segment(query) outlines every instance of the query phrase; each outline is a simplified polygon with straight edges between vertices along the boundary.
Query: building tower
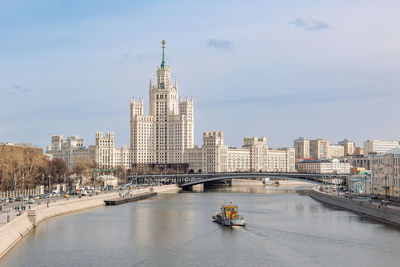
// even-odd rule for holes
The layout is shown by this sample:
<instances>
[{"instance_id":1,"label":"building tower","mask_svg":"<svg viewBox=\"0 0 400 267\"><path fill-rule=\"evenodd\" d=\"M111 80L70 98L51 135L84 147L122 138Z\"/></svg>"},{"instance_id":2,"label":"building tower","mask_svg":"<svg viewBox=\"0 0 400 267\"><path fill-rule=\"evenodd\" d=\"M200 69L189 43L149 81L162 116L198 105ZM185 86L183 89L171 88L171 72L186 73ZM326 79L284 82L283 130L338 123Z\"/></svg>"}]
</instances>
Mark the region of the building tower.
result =
<instances>
[{"instance_id":1,"label":"building tower","mask_svg":"<svg viewBox=\"0 0 400 267\"><path fill-rule=\"evenodd\" d=\"M131 101L130 113L131 117L130 125L131 137L131 148L133 152L133 163L153 163L157 164L178 163L186 163L185 154L186 149L193 148L194 141L193 138L194 130L193 99L188 99L180 100L178 96L178 87L177 80L174 84L171 79L171 71L170 67L166 65L165 56L165 39L162 42L162 59L161 64L157 69L157 75L155 79L150 80L149 89L149 115L144 115L143 100L136 101L134 98Z\"/></svg>"}]
</instances>

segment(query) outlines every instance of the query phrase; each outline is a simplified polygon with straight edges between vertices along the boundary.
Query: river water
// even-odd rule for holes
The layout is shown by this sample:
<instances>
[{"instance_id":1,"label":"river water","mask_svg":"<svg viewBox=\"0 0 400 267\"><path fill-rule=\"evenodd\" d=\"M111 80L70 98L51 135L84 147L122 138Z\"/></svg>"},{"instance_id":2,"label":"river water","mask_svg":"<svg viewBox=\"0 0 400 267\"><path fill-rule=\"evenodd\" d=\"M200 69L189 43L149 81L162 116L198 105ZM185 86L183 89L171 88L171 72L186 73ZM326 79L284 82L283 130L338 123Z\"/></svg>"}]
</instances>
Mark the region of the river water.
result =
<instances>
[{"instance_id":1,"label":"river water","mask_svg":"<svg viewBox=\"0 0 400 267\"><path fill-rule=\"evenodd\" d=\"M342 210L325 205L312 199L306 193L292 193L264 194L225 192L206 192L204 193L185 193L161 195L154 198L118 206L99 208L71 215L59 217L43 222L31 232L4 257L0 261L0 266L399 266L400 258L400 229ZM246 219L248 225L244 228L224 228L211 221L211 216L217 213L221 204L230 201L238 204L241 213Z\"/></svg>"}]
</instances>

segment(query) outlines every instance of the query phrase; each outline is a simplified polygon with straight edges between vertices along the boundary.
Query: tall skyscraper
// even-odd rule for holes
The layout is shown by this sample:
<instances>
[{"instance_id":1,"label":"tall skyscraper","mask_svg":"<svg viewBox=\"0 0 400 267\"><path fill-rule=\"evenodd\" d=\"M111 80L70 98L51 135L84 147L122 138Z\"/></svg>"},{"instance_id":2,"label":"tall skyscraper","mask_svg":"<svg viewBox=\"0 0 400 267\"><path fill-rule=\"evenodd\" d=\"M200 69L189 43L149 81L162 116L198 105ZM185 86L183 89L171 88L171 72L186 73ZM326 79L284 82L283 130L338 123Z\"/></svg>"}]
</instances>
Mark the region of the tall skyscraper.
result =
<instances>
[{"instance_id":1,"label":"tall skyscraper","mask_svg":"<svg viewBox=\"0 0 400 267\"><path fill-rule=\"evenodd\" d=\"M157 69L157 78L150 80L149 88L149 115L144 115L144 106L143 99L137 100L131 98L130 109L130 137L131 149L133 153L133 163L137 163L150 164L185 163L185 151L194 146L194 126L193 99L179 99L178 94L178 85L177 80L174 84L171 79L171 71L170 67L166 65L165 56L165 42L163 39L162 44L162 60L161 64Z\"/></svg>"}]
</instances>

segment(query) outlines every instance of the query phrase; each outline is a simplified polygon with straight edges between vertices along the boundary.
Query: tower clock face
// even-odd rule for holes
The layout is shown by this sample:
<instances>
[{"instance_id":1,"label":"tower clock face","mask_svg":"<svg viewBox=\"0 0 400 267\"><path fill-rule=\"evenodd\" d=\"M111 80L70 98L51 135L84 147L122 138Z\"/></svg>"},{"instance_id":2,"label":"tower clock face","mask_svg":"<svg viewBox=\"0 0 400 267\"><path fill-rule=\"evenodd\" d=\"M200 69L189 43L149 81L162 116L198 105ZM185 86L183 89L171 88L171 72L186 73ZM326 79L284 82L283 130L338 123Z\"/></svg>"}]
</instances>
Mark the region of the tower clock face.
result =
<instances>
[{"instance_id":1,"label":"tower clock face","mask_svg":"<svg viewBox=\"0 0 400 267\"><path fill-rule=\"evenodd\" d=\"M162 40L162 45L165 46L166 42L165 40Z\"/></svg>"}]
</instances>

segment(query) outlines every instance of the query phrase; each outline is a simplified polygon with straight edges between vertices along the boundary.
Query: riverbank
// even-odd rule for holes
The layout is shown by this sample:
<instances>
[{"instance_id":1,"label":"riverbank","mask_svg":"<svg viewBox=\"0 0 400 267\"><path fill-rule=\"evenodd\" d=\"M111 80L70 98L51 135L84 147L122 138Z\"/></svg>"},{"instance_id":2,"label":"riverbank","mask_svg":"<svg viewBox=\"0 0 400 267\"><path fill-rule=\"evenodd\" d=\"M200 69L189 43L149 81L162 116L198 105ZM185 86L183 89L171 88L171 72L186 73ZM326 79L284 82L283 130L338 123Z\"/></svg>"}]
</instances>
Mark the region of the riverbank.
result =
<instances>
[{"instance_id":1,"label":"riverbank","mask_svg":"<svg viewBox=\"0 0 400 267\"><path fill-rule=\"evenodd\" d=\"M34 207L6 224L0 227L0 258L4 255L34 227L44 220L57 216L80 211L97 207L104 206L105 204L104 200L107 200L120 197L118 192L114 192L95 196L54 202L53 202L48 205L41 205ZM153 192L159 193L176 192L180 190L178 186L174 185L162 185L164 186L153 187ZM141 194L148 192L151 192L150 188L135 190L131 193L134 195Z\"/></svg>"},{"instance_id":2,"label":"riverbank","mask_svg":"<svg viewBox=\"0 0 400 267\"><path fill-rule=\"evenodd\" d=\"M400 227L400 208L393 206L382 206L377 203L371 203L364 200L350 199L343 196L338 196L330 193L322 192L314 187L310 193L310 197L322 202L339 207L373 218L377 220L395 225Z\"/></svg>"}]
</instances>

